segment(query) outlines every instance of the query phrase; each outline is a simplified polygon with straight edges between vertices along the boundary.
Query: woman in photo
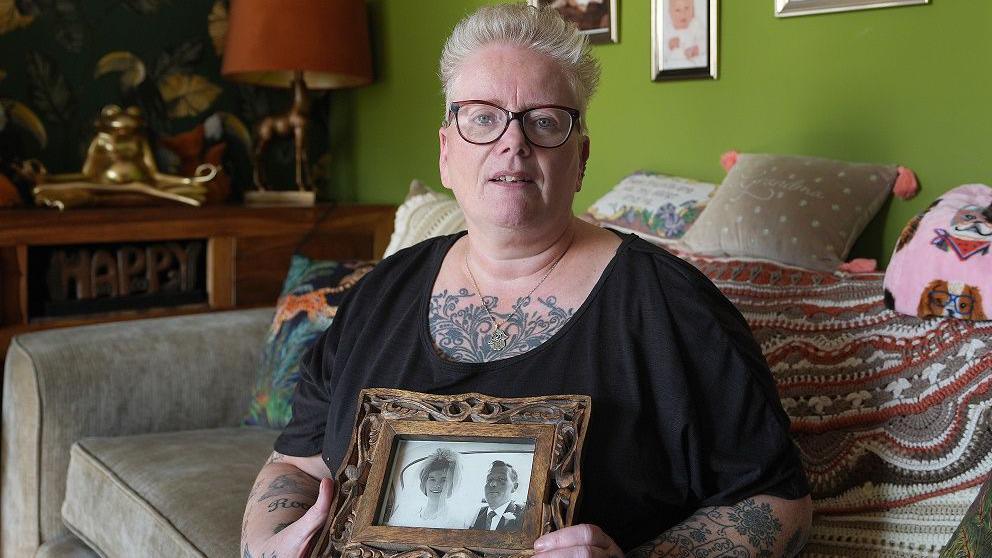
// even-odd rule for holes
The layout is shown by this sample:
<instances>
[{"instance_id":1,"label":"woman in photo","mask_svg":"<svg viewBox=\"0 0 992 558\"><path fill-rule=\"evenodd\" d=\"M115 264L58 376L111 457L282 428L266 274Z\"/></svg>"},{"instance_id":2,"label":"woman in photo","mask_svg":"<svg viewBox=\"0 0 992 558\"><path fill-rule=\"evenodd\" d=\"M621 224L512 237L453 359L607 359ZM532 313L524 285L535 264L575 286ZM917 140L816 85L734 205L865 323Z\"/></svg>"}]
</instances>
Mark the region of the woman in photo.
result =
<instances>
[{"instance_id":1,"label":"woman in photo","mask_svg":"<svg viewBox=\"0 0 992 558\"><path fill-rule=\"evenodd\" d=\"M426 498L426 502L399 502L386 524L393 526L443 528L461 528L461 522L447 505L459 481L461 467L456 453L450 449L442 448L423 461L419 469L419 489Z\"/></svg>"}]
</instances>

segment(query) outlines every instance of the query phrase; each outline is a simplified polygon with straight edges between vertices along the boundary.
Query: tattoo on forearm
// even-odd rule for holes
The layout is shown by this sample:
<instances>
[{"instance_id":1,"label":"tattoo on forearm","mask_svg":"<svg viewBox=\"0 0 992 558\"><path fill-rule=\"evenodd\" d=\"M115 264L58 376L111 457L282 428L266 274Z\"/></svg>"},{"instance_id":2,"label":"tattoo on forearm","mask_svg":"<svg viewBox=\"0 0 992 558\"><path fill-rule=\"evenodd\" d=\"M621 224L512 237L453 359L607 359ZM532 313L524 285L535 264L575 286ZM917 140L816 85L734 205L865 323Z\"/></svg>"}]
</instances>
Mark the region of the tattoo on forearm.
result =
<instances>
[{"instance_id":1,"label":"tattoo on forearm","mask_svg":"<svg viewBox=\"0 0 992 558\"><path fill-rule=\"evenodd\" d=\"M300 509L305 510L309 509L313 504L296 500L290 500L287 498L281 498L269 504L267 510L270 513L279 509Z\"/></svg>"},{"instance_id":2,"label":"tattoo on forearm","mask_svg":"<svg viewBox=\"0 0 992 558\"><path fill-rule=\"evenodd\" d=\"M279 558L276 552L269 553L263 552L259 558ZM254 558L246 545L243 550L243 558Z\"/></svg>"},{"instance_id":3,"label":"tattoo on forearm","mask_svg":"<svg viewBox=\"0 0 992 558\"><path fill-rule=\"evenodd\" d=\"M782 530L782 524L774 514L771 505L765 502L759 503L752 499L748 499L728 508L703 508L681 523L669 529L656 539L627 553L628 558L660 558L664 557L707 558L723 557L744 558L770 557ZM788 544L793 544L793 539L798 538L799 549L804 537L798 529Z\"/></svg>"},{"instance_id":4,"label":"tattoo on forearm","mask_svg":"<svg viewBox=\"0 0 992 558\"><path fill-rule=\"evenodd\" d=\"M297 494L310 496L315 493L315 483L314 479L304 474L291 474L283 474L278 476L270 482L266 490L257 500L259 502L275 496L282 496L290 494Z\"/></svg>"},{"instance_id":5,"label":"tattoo on forearm","mask_svg":"<svg viewBox=\"0 0 992 558\"><path fill-rule=\"evenodd\" d=\"M291 525L291 523L278 523L273 529L273 534L277 534L283 530Z\"/></svg>"}]
</instances>

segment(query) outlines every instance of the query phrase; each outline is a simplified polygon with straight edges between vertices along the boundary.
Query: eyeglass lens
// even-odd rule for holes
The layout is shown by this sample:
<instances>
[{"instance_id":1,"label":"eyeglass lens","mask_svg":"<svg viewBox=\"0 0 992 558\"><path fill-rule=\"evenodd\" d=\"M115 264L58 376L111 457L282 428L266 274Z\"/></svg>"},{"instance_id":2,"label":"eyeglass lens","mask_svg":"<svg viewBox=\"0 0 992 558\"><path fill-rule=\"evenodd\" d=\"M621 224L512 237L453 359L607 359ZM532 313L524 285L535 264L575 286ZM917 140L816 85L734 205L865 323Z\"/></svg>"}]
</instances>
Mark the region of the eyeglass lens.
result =
<instances>
[{"instance_id":1,"label":"eyeglass lens","mask_svg":"<svg viewBox=\"0 0 992 558\"><path fill-rule=\"evenodd\" d=\"M507 112L490 105L478 103L468 103L460 106L456 114L458 131L466 141L479 144L491 143L499 139L508 127L508 117ZM525 137L529 142L542 147L557 147L567 139L572 127L572 115L563 109L552 107L539 107L525 111L520 119Z\"/></svg>"}]
</instances>

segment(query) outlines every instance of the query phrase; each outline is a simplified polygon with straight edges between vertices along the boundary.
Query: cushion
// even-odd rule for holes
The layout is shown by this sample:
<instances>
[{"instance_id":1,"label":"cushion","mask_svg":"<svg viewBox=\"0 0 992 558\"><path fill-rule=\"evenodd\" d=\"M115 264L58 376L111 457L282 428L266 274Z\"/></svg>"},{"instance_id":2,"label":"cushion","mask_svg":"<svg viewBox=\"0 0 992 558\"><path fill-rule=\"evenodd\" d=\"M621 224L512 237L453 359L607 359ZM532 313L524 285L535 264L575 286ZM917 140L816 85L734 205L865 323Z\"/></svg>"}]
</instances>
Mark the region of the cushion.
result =
<instances>
[{"instance_id":1,"label":"cushion","mask_svg":"<svg viewBox=\"0 0 992 558\"><path fill-rule=\"evenodd\" d=\"M72 446L62 515L66 525L81 539L103 556L239 556L240 524L247 496L259 470L269 454L278 432L261 428L235 427L133 436L83 439Z\"/></svg>"},{"instance_id":2,"label":"cushion","mask_svg":"<svg viewBox=\"0 0 992 558\"><path fill-rule=\"evenodd\" d=\"M992 290L992 188L981 184L970 184L951 189L908 223L899 237L885 276L884 285L888 306L898 312L922 318L941 316L970 320L992 320L992 299L987 298Z\"/></svg>"},{"instance_id":3,"label":"cushion","mask_svg":"<svg viewBox=\"0 0 992 558\"><path fill-rule=\"evenodd\" d=\"M746 318L772 372L810 483L816 516L810 546L817 556L934 556L944 544L992 468L992 440L988 435L992 428L992 321L922 320L890 311L884 306L881 272L852 275L798 269L765 261L680 254L709 277Z\"/></svg>"},{"instance_id":4,"label":"cushion","mask_svg":"<svg viewBox=\"0 0 992 558\"><path fill-rule=\"evenodd\" d=\"M992 556L992 476L990 476L982 486L978 494L954 533L940 554L940 558L971 558L983 556Z\"/></svg>"},{"instance_id":5,"label":"cushion","mask_svg":"<svg viewBox=\"0 0 992 558\"><path fill-rule=\"evenodd\" d=\"M403 204L398 207L395 215L394 230L383 257L387 257L402 249L413 245L432 237L456 233L466 228L464 217L460 207L452 197L433 190L417 180L412 180L409 192Z\"/></svg>"},{"instance_id":6,"label":"cushion","mask_svg":"<svg viewBox=\"0 0 992 558\"><path fill-rule=\"evenodd\" d=\"M716 185L689 179L644 172L638 172L626 177L606 194L588 208L585 218L602 226L608 226L626 232L632 232L652 242L663 243L681 238L698 217L715 189Z\"/></svg>"},{"instance_id":7,"label":"cushion","mask_svg":"<svg viewBox=\"0 0 992 558\"><path fill-rule=\"evenodd\" d=\"M265 340L262 356L256 376L253 395L244 424L282 429L291 419L292 396L299 378L299 366L303 356L325 329L329 327L341 299L373 266L373 262L355 261L312 260L302 255L294 255L278 301L272 323Z\"/></svg>"},{"instance_id":8,"label":"cushion","mask_svg":"<svg viewBox=\"0 0 992 558\"><path fill-rule=\"evenodd\" d=\"M898 166L859 164L810 157L760 154L742 154L693 226L682 239L684 249L703 255L763 258L817 270L832 271L844 261L857 238L887 198L898 175Z\"/></svg>"}]
</instances>

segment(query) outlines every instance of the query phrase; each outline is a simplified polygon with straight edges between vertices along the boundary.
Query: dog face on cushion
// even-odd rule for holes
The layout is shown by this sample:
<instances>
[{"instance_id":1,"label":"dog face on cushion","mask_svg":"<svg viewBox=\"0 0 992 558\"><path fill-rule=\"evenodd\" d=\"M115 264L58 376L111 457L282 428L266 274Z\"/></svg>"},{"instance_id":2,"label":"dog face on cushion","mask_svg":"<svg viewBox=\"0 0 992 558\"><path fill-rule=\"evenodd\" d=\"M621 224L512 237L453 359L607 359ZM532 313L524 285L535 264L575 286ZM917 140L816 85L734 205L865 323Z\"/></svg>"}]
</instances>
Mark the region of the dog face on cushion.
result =
<instances>
[{"instance_id":1,"label":"dog face on cushion","mask_svg":"<svg viewBox=\"0 0 992 558\"><path fill-rule=\"evenodd\" d=\"M959 282L938 279L930 282L921 294L917 314L921 318L946 316L959 319L980 320L987 320L983 310L983 304L979 288Z\"/></svg>"},{"instance_id":2,"label":"dog face on cushion","mask_svg":"<svg viewBox=\"0 0 992 558\"><path fill-rule=\"evenodd\" d=\"M958 210L952 218L951 223L952 234L957 237L974 240L992 240L992 222L989 218L989 208L983 208L976 205L967 205Z\"/></svg>"}]
</instances>

